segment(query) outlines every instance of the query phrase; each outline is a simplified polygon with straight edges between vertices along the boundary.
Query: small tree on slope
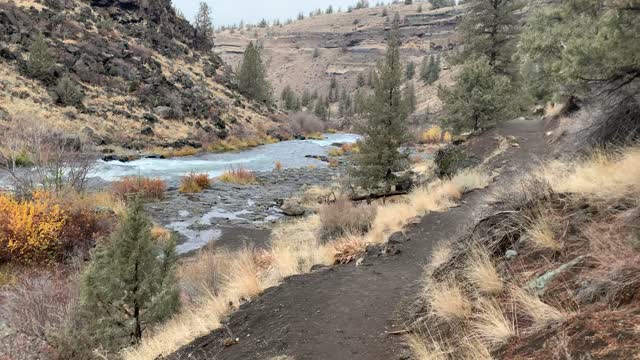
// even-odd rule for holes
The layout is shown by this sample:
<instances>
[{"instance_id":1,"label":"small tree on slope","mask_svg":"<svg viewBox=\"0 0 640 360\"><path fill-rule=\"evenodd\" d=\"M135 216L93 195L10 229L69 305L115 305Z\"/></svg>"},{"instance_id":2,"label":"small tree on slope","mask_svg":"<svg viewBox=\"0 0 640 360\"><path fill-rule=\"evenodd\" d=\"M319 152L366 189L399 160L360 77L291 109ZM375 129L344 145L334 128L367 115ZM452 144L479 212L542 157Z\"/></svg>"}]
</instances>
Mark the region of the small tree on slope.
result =
<instances>
[{"instance_id":1,"label":"small tree on slope","mask_svg":"<svg viewBox=\"0 0 640 360\"><path fill-rule=\"evenodd\" d=\"M362 131L365 137L361 145L361 151L356 158L356 165L352 172L358 184L368 191L390 191L397 181L396 172L406 170L408 166L408 154L400 152L399 148L408 140L408 133L406 129L407 108L402 98L401 87L403 69L400 62L399 47L399 24L396 19L390 36L384 61L378 65L378 73L373 82L374 94L366 106L365 115L368 121L364 124Z\"/></svg>"},{"instance_id":2,"label":"small tree on slope","mask_svg":"<svg viewBox=\"0 0 640 360\"><path fill-rule=\"evenodd\" d=\"M81 286L81 313L87 324L86 332L91 338L91 342L100 345L109 351L116 351L128 345L138 343L141 339L145 329L170 317L179 307L179 297L175 276L175 241L169 241L162 247L151 236L151 223L143 212L142 204L138 202L130 208L124 221L108 241L101 244L96 249L93 260L83 276Z\"/></svg>"},{"instance_id":3,"label":"small tree on slope","mask_svg":"<svg viewBox=\"0 0 640 360\"><path fill-rule=\"evenodd\" d=\"M209 7L206 2L201 2L199 6L199 10L195 18L194 24L195 30L195 48L202 50L210 50L213 46L213 39L214 31L211 16L211 12Z\"/></svg>"},{"instance_id":4,"label":"small tree on slope","mask_svg":"<svg viewBox=\"0 0 640 360\"><path fill-rule=\"evenodd\" d=\"M271 87L266 78L266 69L262 61L259 46L253 44L251 41L245 50L243 60L238 74L239 90L246 96L256 101L268 103L271 101Z\"/></svg>"}]
</instances>

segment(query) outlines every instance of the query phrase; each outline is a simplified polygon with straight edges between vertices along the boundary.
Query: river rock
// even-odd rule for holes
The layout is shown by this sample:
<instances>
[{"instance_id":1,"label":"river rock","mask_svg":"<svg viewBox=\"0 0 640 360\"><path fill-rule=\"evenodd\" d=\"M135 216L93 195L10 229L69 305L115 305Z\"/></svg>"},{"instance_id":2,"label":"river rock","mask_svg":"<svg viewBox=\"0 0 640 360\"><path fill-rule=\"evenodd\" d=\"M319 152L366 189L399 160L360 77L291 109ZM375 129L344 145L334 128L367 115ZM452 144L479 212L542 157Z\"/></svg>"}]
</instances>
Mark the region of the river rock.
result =
<instances>
[{"instance_id":1,"label":"river rock","mask_svg":"<svg viewBox=\"0 0 640 360\"><path fill-rule=\"evenodd\" d=\"M285 215L290 216L302 216L306 213L306 209L296 200L292 199L287 199L289 200L285 200L281 208L282 211Z\"/></svg>"}]
</instances>

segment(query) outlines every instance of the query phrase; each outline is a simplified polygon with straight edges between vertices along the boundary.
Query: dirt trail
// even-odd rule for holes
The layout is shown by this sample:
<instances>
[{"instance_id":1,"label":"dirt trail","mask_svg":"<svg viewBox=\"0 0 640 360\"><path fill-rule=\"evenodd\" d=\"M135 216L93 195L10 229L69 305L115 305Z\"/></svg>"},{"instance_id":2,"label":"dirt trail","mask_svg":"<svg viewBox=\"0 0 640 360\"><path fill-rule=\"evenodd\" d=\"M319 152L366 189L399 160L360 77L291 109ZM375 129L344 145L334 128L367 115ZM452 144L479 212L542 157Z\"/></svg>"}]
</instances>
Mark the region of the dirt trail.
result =
<instances>
[{"instance_id":1,"label":"dirt trail","mask_svg":"<svg viewBox=\"0 0 640 360\"><path fill-rule=\"evenodd\" d=\"M476 139L470 144L471 149L486 156L497 146L496 135L518 137L519 147L511 147L490 162L501 169L501 177L488 189L465 195L461 205L446 212L428 214L417 224L410 225L406 230L407 241L394 246L401 252L394 256L367 258L362 266L350 264L292 277L280 286L270 289L253 301L244 305L227 319L228 330L219 330L200 338L168 357L173 360L200 359L227 359L231 360L264 359L326 360L330 359L373 360L406 359L406 351L402 347L402 338L388 333L403 329L396 313L408 295L416 291L423 269L434 244L455 237L474 221L485 206L485 194L492 188L499 186L529 165L534 165L546 152L547 145L545 141L542 121L514 120ZM223 347L223 340L229 337L229 332L240 341L233 346Z\"/></svg>"}]
</instances>

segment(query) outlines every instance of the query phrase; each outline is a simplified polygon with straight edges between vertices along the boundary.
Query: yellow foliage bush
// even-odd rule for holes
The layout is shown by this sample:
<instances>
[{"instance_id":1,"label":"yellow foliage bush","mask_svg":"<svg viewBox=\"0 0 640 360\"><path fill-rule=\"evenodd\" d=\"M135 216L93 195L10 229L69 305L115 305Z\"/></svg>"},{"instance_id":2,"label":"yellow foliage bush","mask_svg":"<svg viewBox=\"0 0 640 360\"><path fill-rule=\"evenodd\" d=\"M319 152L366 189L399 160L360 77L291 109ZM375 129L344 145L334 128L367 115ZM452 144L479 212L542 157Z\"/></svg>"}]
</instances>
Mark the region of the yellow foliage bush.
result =
<instances>
[{"instance_id":1,"label":"yellow foliage bush","mask_svg":"<svg viewBox=\"0 0 640 360\"><path fill-rule=\"evenodd\" d=\"M435 126L422 133L421 137L421 141L424 143L432 144L441 142L442 136L442 130L439 126Z\"/></svg>"},{"instance_id":2,"label":"yellow foliage bush","mask_svg":"<svg viewBox=\"0 0 640 360\"><path fill-rule=\"evenodd\" d=\"M18 200L8 195L0 195L0 258L7 261L15 260L26 261L47 259L59 244L61 235L68 217L60 206L54 202L52 196L45 192L35 192L31 200Z\"/></svg>"}]
</instances>

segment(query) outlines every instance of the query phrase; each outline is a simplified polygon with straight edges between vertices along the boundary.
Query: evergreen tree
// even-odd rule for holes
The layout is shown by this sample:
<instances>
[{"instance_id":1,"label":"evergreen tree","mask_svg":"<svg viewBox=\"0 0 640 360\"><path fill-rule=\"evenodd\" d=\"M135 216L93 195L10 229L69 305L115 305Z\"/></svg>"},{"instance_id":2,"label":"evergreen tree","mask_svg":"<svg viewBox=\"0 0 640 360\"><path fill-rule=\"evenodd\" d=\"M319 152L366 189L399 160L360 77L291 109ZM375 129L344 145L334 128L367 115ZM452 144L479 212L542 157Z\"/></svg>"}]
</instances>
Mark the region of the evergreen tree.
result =
<instances>
[{"instance_id":1,"label":"evergreen tree","mask_svg":"<svg viewBox=\"0 0 640 360\"><path fill-rule=\"evenodd\" d=\"M281 98L284 108L288 110L292 110L294 111L299 110L300 106L300 101L294 92L288 84L282 91L281 96Z\"/></svg>"},{"instance_id":2,"label":"evergreen tree","mask_svg":"<svg viewBox=\"0 0 640 360\"><path fill-rule=\"evenodd\" d=\"M368 191L390 191L398 180L395 174L408 168L408 154L398 149L408 140L406 125L407 111L401 95L401 83L403 70L400 60L399 45L399 22L396 18L393 23L393 27L390 35L384 60L378 66L378 75L374 83L374 93L372 99L367 103L366 116L367 120L362 129L364 136L361 146L361 151L356 158L356 167L351 171L358 184Z\"/></svg>"},{"instance_id":3,"label":"evergreen tree","mask_svg":"<svg viewBox=\"0 0 640 360\"><path fill-rule=\"evenodd\" d=\"M519 0L471 0L467 2L468 6L459 28L464 46L458 56L454 56L452 60L457 63L461 63L483 56L487 58L490 66L496 73L509 74L514 71L512 58L516 48L517 36L519 28L517 14L523 7L524 2Z\"/></svg>"},{"instance_id":4,"label":"evergreen tree","mask_svg":"<svg viewBox=\"0 0 640 360\"><path fill-rule=\"evenodd\" d=\"M328 119L328 108L325 100L321 98L317 98L314 110L314 114L319 118L325 121L329 120Z\"/></svg>"},{"instance_id":5,"label":"evergreen tree","mask_svg":"<svg viewBox=\"0 0 640 360\"><path fill-rule=\"evenodd\" d=\"M194 21L195 33L195 48L202 50L210 50L213 46L213 40L214 30L211 17L211 11L207 3L203 1L204 2L200 2L199 9Z\"/></svg>"},{"instance_id":6,"label":"evergreen tree","mask_svg":"<svg viewBox=\"0 0 640 360\"><path fill-rule=\"evenodd\" d=\"M415 64L414 62L411 62L407 63L405 75L408 80L414 79L413 78L415 74Z\"/></svg>"},{"instance_id":7,"label":"evergreen tree","mask_svg":"<svg viewBox=\"0 0 640 360\"><path fill-rule=\"evenodd\" d=\"M73 82L68 75L64 75L58 82L53 92L56 103L63 105L70 106L78 106L82 105L82 101L84 97L84 93L83 93L81 88Z\"/></svg>"},{"instance_id":8,"label":"evergreen tree","mask_svg":"<svg viewBox=\"0 0 640 360\"><path fill-rule=\"evenodd\" d=\"M245 50L243 60L238 75L238 84L240 92L246 96L256 101L267 103L271 102L271 87L266 78L266 69L261 58L261 51L260 47L250 42Z\"/></svg>"},{"instance_id":9,"label":"evergreen tree","mask_svg":"<svg viewBox=\"0 0 640 360\"><path fill-rule=\"evenodd\" d=\"M364 86L366 82L364 75L361 73L359 73L357 79L357 84L358 88L360 88Z\"/></svg>"},{"instance_id":10,"label":"evergreen tree","mask_svg":"<svg viewBox=\"0 0 640 360\"><path fill-rule=\"evenodd\" d=\"M443 101L445 113L445 120L449 125L457 130L478 130L486 128L496 123L507 119L513 112L510 100L512 89L509 78L505 75L495 74L487 58L483 57L476 60L467 62L455 80L455 84L450 88L439 87L438 96Z\"/></svg>"},{"instance_id":11,"label":"evergreen tree","mask_svg":"<svg viewBox=\"0 0 640 360\"><path fill-rule=\"evenodd\" d=\"M637 92L638 87L630 86L640 81L640 42L637 37L640 32L640 11L637 5L633 7L632 2L605 0L599 2L570 0L540 4L532 8L520 40L518 54L521 61L521 72L531 92L539 99L548 100L555 94L565 96L586 94L595 87L604 86L610 90L620 90Z\"/></svg>"},{"instance_id":12,"label":"evergreen tree","mask_svg":"<svg viewBox=\"0 0 640 360\"><path fill-rule=\"evenodd\" d=\"M307 107L310 105L312 96L308 89L305 88L303 92L301 100L301 104L303 107Z\"/></svg>"},{"instance_id":13,"label":"evergreen tree","mask_svg":"<svg viewBox=\"0 0 640 360\"><path fill-rule=\"evenodd\" d=\"M91 263L82 276L81 287L81 312L87 327L86 332L92 341L111 351L115 351L140 341L146 329L169 318L179 308L179 294L175 277L175 264L176 260L175 243L172 239L162 246L156 243L151 234L151 221L145 216L142 204L138 201L129 210L124 221L108 241L98 244Z\"/></svg>"},{"instance_id":14,"label":"evergreen tree","mask_svg":"<svg viewBox=\"0 0 640 360\"><path fill-rule=\"evenodd\" d=\"M417 102L414 84L413 85L413 81L408 81L407 84L404 89L403 97L407 111L408 114L412 114L416 110Z\"/></svg>"},{"instance_id":15,"label":"evergreen tree","mask_svg":"<svg viewBox=\"0 0 640 360\"><path fill-rule=\"evenodd\" d=\"M431 55L428 62L426 62L426 58L424 58L421 71L421 79L426 83L430 85L434 83L439 78L440 70L441 72L440 65L440 58L433 55Z\"/></svg>"},{"instance_id":16,"label":"evergreen tree","mask_svg":"<svg viewBox=\"0 0 640 360\"><path fill-rule=\"evenodd\" d=\"M53 56L49 49L44 36L42 33L38 33L30 47L29 52L29 58L27 64L27 71L31 77L44 81L50 81L53 73L53 68L55 61Z\"/></svg>"}]
</instances>

